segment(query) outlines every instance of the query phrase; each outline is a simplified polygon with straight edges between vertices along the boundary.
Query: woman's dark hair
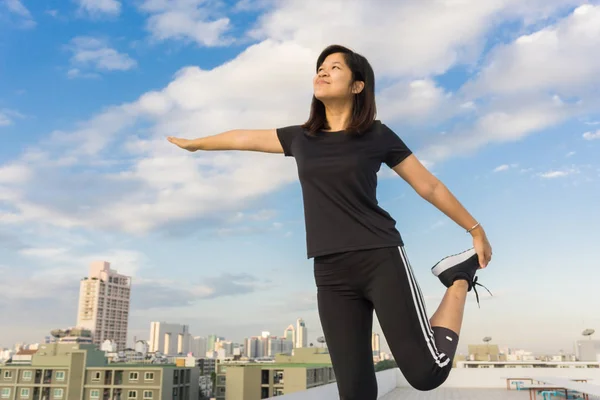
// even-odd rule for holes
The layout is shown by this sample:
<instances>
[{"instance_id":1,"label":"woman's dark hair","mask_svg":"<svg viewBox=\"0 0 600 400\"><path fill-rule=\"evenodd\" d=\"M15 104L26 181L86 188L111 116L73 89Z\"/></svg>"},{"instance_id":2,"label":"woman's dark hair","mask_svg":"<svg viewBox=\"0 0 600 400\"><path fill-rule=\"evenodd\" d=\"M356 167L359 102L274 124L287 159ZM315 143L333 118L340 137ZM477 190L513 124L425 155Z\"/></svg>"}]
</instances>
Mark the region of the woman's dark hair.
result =
<instances>
[{"instance_id":1,"label":"woman's dark hair","mask_svg":"<svg viewBox=\"0 0 600 400\"><path fill-rule=\"evenodd\" d=\"M324 60L330 55L336 53L342 53L346 63L350 69L352 74L352 83L356 81L364 81L364 87L362 91L354 95L351 120L346 130L349 134L362 135L371 125L375 119L376 113L375 90L375 79L373 70L367 59L363 56L341 45L331 45L324 49L318 58L316 66L317 73ZM321 130L330 129L326 116L324 104L313 95L309 119L301 126L313 134Z\"/></svg>"}]
</instances>

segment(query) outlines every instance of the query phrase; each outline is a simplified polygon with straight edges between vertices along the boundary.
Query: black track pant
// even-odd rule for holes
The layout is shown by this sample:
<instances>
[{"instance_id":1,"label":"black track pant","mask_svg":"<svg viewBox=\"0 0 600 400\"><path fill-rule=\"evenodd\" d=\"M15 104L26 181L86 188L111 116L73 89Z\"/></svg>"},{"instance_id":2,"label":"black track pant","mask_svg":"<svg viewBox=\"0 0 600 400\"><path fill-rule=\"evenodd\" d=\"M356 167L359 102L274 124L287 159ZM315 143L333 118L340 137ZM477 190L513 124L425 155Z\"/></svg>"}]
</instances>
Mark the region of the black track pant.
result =
<instances>
[{"instance_id":1,"label":"black track pant","mask_svg":"<svg viewBox=\"0 0 600 400\"><path fill-rule=\"evenodd\" d=\"M318 292L318 308L321 322L332 361L341 400L375 400L377 396L377 385L375 377L371 342L373 315L375 309L384 335L398 366L409 383L418 390L431 390L441 385L448 377L458 342L458 335L449 329L438 327L431 327L426 312L423 298L403 248L387 247L378 249L347 252L317 257L314 261L314 271Z\"/></svg>"}]
</instances>

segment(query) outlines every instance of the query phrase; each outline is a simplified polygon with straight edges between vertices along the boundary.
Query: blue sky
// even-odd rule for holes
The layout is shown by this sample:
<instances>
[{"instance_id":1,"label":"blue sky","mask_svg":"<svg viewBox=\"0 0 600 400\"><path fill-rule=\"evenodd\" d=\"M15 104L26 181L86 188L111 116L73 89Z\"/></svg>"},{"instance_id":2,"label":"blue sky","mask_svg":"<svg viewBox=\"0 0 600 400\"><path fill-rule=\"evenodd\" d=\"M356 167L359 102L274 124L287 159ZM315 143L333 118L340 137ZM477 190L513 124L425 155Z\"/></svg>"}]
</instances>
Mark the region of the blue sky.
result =
<instances>
[{"instance_id":1,"label":"blue sky","mask_svg":"<svg viewBox=\"0 0 600 400\"><path fill-rule=\"evenodd\" d=\"M370 59L377 76L379 118L394 129L486 228L494 250L494 260L479 278L496 296L484 295L480 310L469 297L459 351L489 335L501 346L549 352L569 350L585 328L599 328L597 282L600 169L599 61L594 52L600 44L600 4L566 0L439 2L414 0L368 6L367 2L315 1L83 0L45 2L0 0L0 217L0 345L40 341L51 329L75 324L78 286L92 260L108 260L115 269L134 276L130 337L146 338L151 320L189 324L194 335L220 334L236 342L267 329L277 335L300 316L306 320L311 341L320 335L311 262L306 259L302 205L294 161L279 155L240 153L186 153L168 144L165 136L199 137L237 128L271 128L301 123L307 118L315 58L327 44L340 43L353 48ZM430 274L430 267L441 258L471 246L468 235L423 200L383 165L378 199L397 221L431 314L437 306L445 288Z\"/></svg>"}]
</instances>

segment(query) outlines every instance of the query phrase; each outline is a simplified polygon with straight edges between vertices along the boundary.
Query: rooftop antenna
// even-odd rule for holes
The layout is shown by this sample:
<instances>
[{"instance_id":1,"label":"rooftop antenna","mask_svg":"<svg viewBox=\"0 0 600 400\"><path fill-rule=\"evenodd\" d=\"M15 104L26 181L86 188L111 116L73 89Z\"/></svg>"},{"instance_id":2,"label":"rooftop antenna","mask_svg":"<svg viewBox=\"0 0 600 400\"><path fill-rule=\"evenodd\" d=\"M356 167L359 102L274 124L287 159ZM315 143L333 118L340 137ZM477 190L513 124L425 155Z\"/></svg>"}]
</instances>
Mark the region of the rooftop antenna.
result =
<instances>
[{"instance_id":1,"label":"rooftop antenna","mask_svg":"<svg viewBox=\"0 0 600 400\"><path fill-rule=\"evenodd\" d=\"M583 336L588 336L591 341L591 337L595 332L595 330L593 329L585 329L582 333Z\"/></svg>"},{"instance_id":2,"label":"rooftop antenna","mask_svg":"<svg viewBox=\"0 0 600 400\"><path fill-rule=\"evenodd\" d=\"M324 336L321 336L316 339L318 343L321 343L321 348L325 347L324 346L325 341L326 343Z\"/></svg>"},{"instance_id":3,"label":"rooftop antenna","mask_svg":"<svg viewBox=\"0 0 600 400\"><path fill-rule=\"evenodd\" d=\"M491 361L491 355L489 351L489 343L492 339L491 337L487 336L483 338L483 341L486 343L487 347L488 361Z\"/></svg>"}]
</instances>

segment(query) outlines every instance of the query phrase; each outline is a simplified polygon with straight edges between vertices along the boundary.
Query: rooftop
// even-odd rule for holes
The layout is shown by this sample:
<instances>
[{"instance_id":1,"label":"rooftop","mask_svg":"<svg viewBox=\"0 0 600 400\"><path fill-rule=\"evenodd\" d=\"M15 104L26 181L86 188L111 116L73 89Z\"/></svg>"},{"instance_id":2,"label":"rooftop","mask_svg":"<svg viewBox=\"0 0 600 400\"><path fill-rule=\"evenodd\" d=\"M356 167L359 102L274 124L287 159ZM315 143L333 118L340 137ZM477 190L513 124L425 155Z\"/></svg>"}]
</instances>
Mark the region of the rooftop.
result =
<instances>
[{"instance_id":1,"label":"rooftop","mask_svg":"<svg viewBox=\"0 0 600 400\"><path fill-rule=\"evenodd\" d=\"M453 368L446 382L439 388L429 391L419 391L412 388L397 368L382 371L377 373L379 400L433 400L437 399L452 400L525 400L530 398L529 389L517 390L516 384L519 380L526 386L531 384L526 378L551 379L555 381L581 379L587 380L585 389L593 393L600 389L600 369L597 362L592 367L586 368L572 366L563 368L543 367L487 368ZM277 397L277 400L330 400L339 398L336 384L332 383L314 388Z\"/></svg>"},{"instance_id":2,"label":"rooftop","mask_svg":"<svg viewBox=\"0 0 600 400\"><path fill-rule=\"evenodd\" d=\"M529 395L528 391L521 391L501 389L469 388L442 388L432 391L422 392L409 388L397 388L380 398L380 400L447 400L451 399L470 400L479 400L483 399L490 400L525 400L529 399Z\"/></svg>"},{"instance_id":3,"label":"rooftop","mask_svg":"<svg viewBox=\"0 0 600 400\"><path fill-rule=\"evenodd\" d=\"M328 363L228 363L222 365L229 367L237 367L256 368L273 369L296 368L317 368L332 367L331 363L327 364Z\"/></svg>"}]
</instances>

